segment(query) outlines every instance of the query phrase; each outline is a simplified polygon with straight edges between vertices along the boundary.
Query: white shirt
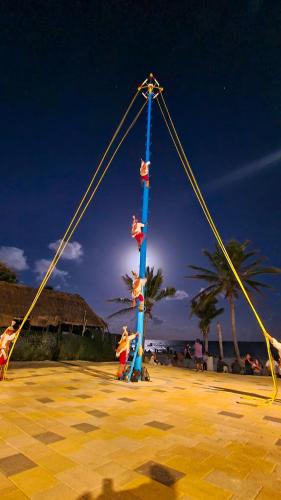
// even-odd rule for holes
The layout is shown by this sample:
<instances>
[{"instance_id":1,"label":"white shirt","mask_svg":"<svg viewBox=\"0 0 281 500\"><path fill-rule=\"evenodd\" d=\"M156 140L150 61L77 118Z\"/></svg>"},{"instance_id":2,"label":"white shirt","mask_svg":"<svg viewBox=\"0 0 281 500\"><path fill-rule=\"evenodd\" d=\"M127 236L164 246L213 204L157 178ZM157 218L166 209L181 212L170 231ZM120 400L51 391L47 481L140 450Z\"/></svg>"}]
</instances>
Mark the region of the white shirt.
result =
<instances>
[{"instance_id":1,"label":"white shirt","mask_svg":"<svg viewBox=\"0 0 281 500\"><path fill-rule=\"evenodd\" d=\"M278 364L276 360L273 360L273 364L275 373L279 372L278 371ZM270 363L269 359L266 363L265 367L269 370L270 368Z\"/></svg>"},{"instance_id":2,"label":"white shirt","mask_svg":"<svg viewBox=\"0 0 281 500\"><path fill-rule=\"evenodd\" d=\"M207 371L214 371L213 356L208 356L207 361Z\"/></svg>"},{"instance_id":3,"label":"white shirt","mask_svg":"<svg viewBox=\"0 0 281 500\"><path fill-rule=\"evenodd\" d=\"M13 341L16 335L16 332L12 334L11 334L4 332L0 337L0 355L3 355L4 359L7 359L7 351L6 353L7 346L9 342Z\"/></svg>"},{"instance_id":4,"label":"white shirt","mask_svg":"<svg viewBox=\"0 0 281 500\"><path fill-rule=\"evenodd\" d=\"M279 357L281 357L281 342L279 342L274 338L272 338L272 343L273 347L277 349L278 351Z\"/></svg>"}]
</instances>

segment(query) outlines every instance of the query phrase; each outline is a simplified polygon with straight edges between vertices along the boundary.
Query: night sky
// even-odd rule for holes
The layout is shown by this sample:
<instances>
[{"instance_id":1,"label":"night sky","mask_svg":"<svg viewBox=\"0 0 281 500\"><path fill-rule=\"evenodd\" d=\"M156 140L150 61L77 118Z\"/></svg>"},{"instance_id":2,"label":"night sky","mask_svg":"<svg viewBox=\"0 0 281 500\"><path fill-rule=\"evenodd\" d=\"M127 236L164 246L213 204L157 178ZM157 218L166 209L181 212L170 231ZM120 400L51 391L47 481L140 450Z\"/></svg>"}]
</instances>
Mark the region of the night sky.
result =
<instances>
[{"instance_id":1,"label":"night sky","mask_svg":"<svg viewBox=\"0 0 281 500\"><path fill-rule=\"evenodd\" d=\"M1 1L0 57L1 225L0 258L18 270L21 282L37 287L47 262L52 258L57 241L62 235L110 138L138 85L152 71L165 89L165 97L191 163L223 239L250 239L272 265L281 266L280 252L281 112L281 1L252 0L234 1L107 1ZM77 230L50 284L58 289L82 295L104 319L119 306L105 302L108 298L127 295L120 276L136 267L138 252L130 234L132 214L141 215L141 189L139 179L140 158L144 156L146 116L144 112L110 168L92 204ZM150 325L149 338L193 338L197 333L197 319L189 320L189 298L200 290L202 283L184 278L188 271L187 264L206 265L201 249L213 249L214 239L188 182L155 103L153 121L148 263L163 269L166 285L177 287L177 298L155 306L155 319ZM281 281L279 276L266 280L275 288L255 300L269 331L279 337ZM237 303L237 326L239 340L262 340L261 332L241 297ZM221 318L225 338L231 338L228 313ZM121 323L116 321L110 324L112 331L117 331ZM140 95L134 112L144 101ZM125 321L134 329L133 317ZM211 339L216 337L213 325Z\"/></svg>"}]
</instances>

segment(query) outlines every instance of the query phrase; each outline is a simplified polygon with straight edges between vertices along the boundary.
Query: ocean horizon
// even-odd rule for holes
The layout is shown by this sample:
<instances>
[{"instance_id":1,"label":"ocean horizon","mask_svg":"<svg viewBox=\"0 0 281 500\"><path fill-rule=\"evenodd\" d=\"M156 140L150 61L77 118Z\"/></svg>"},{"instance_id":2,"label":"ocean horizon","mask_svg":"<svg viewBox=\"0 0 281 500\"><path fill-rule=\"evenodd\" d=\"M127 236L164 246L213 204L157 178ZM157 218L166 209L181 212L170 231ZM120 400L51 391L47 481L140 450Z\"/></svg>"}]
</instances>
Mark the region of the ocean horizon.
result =
<instances>
[{"instance_id":1,"label":"ocean horizon","mask_svg":"<svg viewBox=\"0 0 281 500\"><path fill-rule=\"evenodd\" d=\"M145 339L145 351L158 352L166 352L168 347L170 351L183 352L186 345L188 344L193 347L195 340L178 340L156 339ZM268 359L266 346L265 342L259 341L242 341L238 343L239 345L240 353L242 357L249 353L252 357L256 357L262 360ZM233 342L231 341L223 341L224 358L235 358L236 356L234 349ZM218 357L219 355L219 345L218 341L210 340L208 350L211 355ZM274 357L278 357L276 352L273 349L272 353ZM201 340L203 347L205 343Z\"/></svg>"}]
</instances>

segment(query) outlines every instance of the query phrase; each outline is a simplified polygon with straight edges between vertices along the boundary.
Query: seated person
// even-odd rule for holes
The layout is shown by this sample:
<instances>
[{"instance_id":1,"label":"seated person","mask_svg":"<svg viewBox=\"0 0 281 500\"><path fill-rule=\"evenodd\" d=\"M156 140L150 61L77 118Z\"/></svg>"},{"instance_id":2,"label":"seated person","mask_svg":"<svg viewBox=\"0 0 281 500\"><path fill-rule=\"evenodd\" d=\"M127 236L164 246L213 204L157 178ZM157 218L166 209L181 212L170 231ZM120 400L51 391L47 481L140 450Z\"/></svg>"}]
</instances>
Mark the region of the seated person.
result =
<instances>
[{"instance_id":1,"label":"seated person","mask_svg":"<svg viewBox=\"0 0 281 500\"><path fill-rule=\"evenodd\" d=\"M231 369L233 374L241 374L241 366L237 358L232 362L231 367Z\"/></svg>"},{"instance_id":2,"label":"seated person","mask_svg":"<svg viewBox=\"0 0 281 500\"><path fill-rule=\"evenodd\" d=\"M207 371L207 365L208 355L206 352L203 356L203 370L206 371Z\"/></svg>"},{"instance_id":3,"label":"seated person","mask_svg":"<svg viewBox=\"0 0 281 500\"><path fill-rule=\"evenodd\" d=\"M152 354L150 358L149 364L152 365L158 365L159 363L157 359L156 353L155 352L153 353Z\"/></svg>"},{"instance_id":4,"label":"seated person","mask_svg":"<svg viewBox=\"0 0 281 500\"><path fill-rule=\"evenodd\" d=\"M252 367L254 375L261 375L262 373L262 365L258 358L255 358L253 361Z\"/></svg>"},{"instance_id":5,"label":"seated person","mask_svg":"<svg viewBox=\"0 0 281 500\"><path fill-rule=\"evenodd\" d=\"M221 356L220 355L217 364L217 372L222 373L222 372L227 373L229 370L228 364L223 360Z\"/></svg>"},{"instance_id":6,"label":"seated person","mask_svg":"<svg viewBox=\"0 0 281 500\"><path fill-rule=\"evenodd\" d=\"M253 375L253 361L250 355L251 354L247 354L244 361L245 371L245 375Z\"/></svg>"},{"instance_id":7,"label":"seated person","mask_svg":"<svg viewBox=\"0 0 281 500\"><path fill-rule=\"evenodd\" d=\"M207 371L214 371L214 367L213 356L208 352L206 352L207 360L206 359L207 367Z\"/></svg>"}]
</instances>

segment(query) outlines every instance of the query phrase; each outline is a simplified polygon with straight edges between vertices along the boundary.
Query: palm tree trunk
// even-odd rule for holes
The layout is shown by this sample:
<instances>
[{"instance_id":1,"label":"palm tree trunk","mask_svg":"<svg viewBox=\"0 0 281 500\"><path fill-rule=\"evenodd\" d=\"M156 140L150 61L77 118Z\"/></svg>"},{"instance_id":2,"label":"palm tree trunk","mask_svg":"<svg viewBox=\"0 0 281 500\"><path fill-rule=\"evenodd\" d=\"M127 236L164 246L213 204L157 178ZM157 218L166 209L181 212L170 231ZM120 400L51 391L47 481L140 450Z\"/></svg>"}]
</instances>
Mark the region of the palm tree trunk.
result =
<instances>
[{"instance_id":1,"label":"palm tree trunk","mask_svg":"<svg viewBox=\"0 0 281 500\"><path fill-rule=\"evenodd\" d=\"M239 347L237 339L236 326L235 314L235 310L234 299L232 295L229 297L230 313L231 323L233 342L236 355L236 356L239 362L241 362L241 359Z\"/></svg>"},{"instance_id":2,"label":"palm tree trunk","mask_svg":"<svg viewBox=\"0 0 281 500\"><path fill-rule=\"evenodd\" d=\"M208 352L208 331L204 331L203 334L205 346L205 353Z\"/></svg>"},{"instance_id":3,"label":"palm tree trunk","mask_svg":"<svg viewBox=\"0 0 281 500\"><path fill-rule=\"evenodd\" d=\"M222 338L222 334L221 325L219 321L217 323L217 332L219 345L220 355L223 360L224 357L223 345Z\"/></svg>"}]
</instances>

